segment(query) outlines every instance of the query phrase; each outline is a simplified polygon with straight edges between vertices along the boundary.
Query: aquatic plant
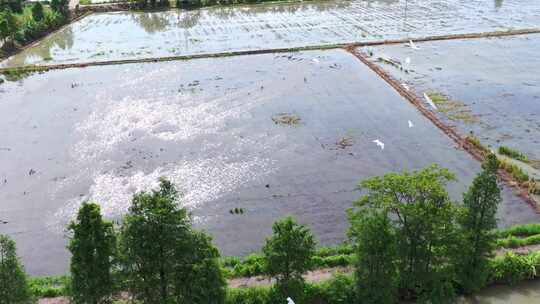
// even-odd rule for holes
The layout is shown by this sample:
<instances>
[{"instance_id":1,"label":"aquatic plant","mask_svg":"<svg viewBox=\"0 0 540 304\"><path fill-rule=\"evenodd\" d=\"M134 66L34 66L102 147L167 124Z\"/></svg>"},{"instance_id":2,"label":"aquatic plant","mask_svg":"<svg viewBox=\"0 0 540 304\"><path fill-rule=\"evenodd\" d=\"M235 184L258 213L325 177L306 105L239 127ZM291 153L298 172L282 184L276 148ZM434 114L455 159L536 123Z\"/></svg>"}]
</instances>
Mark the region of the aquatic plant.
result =
<instances>
[{"instance_id":1,"label":"aquatic plant","mask_svg":"<svg viewBox=\"0 0 540 304\"><path fill-rule=\"evenodd\" d=\"M276 124L289 125L297 125L301 122L301 118L298 116L294 114L286 113L279 113L271 117L272 121Z\"/></svg>"}]
</instances>

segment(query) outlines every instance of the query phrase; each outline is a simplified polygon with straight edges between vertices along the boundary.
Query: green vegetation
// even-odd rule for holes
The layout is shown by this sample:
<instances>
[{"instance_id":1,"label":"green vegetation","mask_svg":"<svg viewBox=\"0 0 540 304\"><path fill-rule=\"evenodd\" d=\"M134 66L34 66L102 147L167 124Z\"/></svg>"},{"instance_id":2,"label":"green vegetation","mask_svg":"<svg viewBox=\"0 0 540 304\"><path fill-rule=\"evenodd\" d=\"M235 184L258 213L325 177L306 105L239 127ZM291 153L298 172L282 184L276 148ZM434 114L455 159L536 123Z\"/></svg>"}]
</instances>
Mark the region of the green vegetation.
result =
<instances>
[{"instance_id":1,"label":"green vegetation","mask_svg":"<svg viewBox=\"0 0 540 304\"><path fill-rule=\"evenodd\" d=\"M272 2L294 2L299 0L176 0L175 3L177 8L190 9L203 7L214 6L236 5L243 4L256 4ZM310 0L302 0L305 1L312 1Z\"/></svg>"},{"instance_id":2,"label":"green vegetation","mask_svg":"<svg viewBox=\"0 0 540 304\"><path fill-rule=\"evenodd\" d=\"M5 42L2 48L6 50L22 45L26 44L36 39L41 37L52 29L56 28L62 25L66 22L68 13L67 8L68 0L60 0L60 2L53 0L50 7L45 7L40 3L30 4L26 4L21 0L15 0L13 1L0 2L0 40L4 40Z\"/></svg>"},{"instance_id":3,"label":"green vegetation","mask_svg":"<svg viewBox=\"0 0 540 304\"><path fill-rule=\"evenodd\" d=\"M523 162L528 163L529 161L528 157L519 151L505 146L500 146L498 149L498 153L502 155L505 155L509 157Z\"/></svg>"},{"instance_id":4,"label":"green vegetation","mask_svg":"<svg viewBox=\"0 0 540 304\"><path fill-rule=\"evenodd\" d=\"M284 304L287 297L291 297L301 302L303 298L304 280L302 276L305 272L311 268L311 263L315 250L316 243L313 236L308 228L298 224L292 217L287 217L279 221L275 222L272 228L274 234L267 239L263 248L264 260L269 275L277 280L273 291L276 297L281 297Z\"/></svg>"},{"instance_id":5,"label":"green vegetation","mask_svg":"<svg viewBox=\"0 0 540 304\"><path fill-rule=\"evenodd\" d=\"M123 290L129 293L137 303L259 303L263 304L286 303L286 297L292 297L296 303L395 303L398 299L411 300L420 303L451 303L455 294L473 292L491 283L512 283L540 276L540 252L523 255L511 253L493 259L494 247L513 247L540 243L540 224L527 224L496 231L494 216L501 199L496 177L498 161L494 155L488 155L482 171L473 181L460 206L451 201L445 188L447 183L454 180L454 174L435 165L417 171L387 174L365 180L360 184L366 192L348 212L350 224L349 243L315 250L315 241L309 229L288 216L273 225L273 235L267 239L261 254L254 254L242 259L235 257L219 259L219 253L207 235L193 229L190 216L185 208L179 206L180 195L169 181L161 179L159 189L136 194L116 237L114 226L102 220L98 205L83 203L77 219L68 226L72 234L69 248L73 254L70 277L36 278L27 283L22 269L13 253L1 255L0 279L19 274L18 288L0 289L7 298L18 296L17 290L40 297L69 295L78 303L108 303ZM265 287L227 289L224 277L265 274L275 279L276 284ZM314 284L305 282L303 276L309 269L335 266L354 266L354 274L336 274L329 280ZM3 241L2 247L14 252L14 243Z\"/></svg>"},{"instance_id":6,"label":"green vegetation","mask_svg":"<svg viewBox=\"0 0 540 304\"><path fill-rule=\"evenodd\" d=\"M66 276L50 276L46 277L37 277L29 279L29 285L32 295L37 298L57 297L58 296L67 295L70 283L70 277Z\"/></svg>"},{"instance_id":7,"label":"green vegetation","mask_svg":"<svg viewBox=\"0 0 540 304\"><path fill-rule=\"evenodd\" d=\"M524 171L517 165L504 160L499 160L499 166L511 175L517 182L521 184L525 183L529 181L529 177L527 173Z\"/></svg>"},{"instance_id":8,"label":"green vegetation","mask_svg":"<svg viewBox=\"0 0 540 304\"><path fill-rule=\"evenodd\" d=\"M449 119L454 120L458 120L462 121L466 123L474 123L478 122L478 119L472 112L464 103L460 101L452 100L447 96L441 93L437 92L429 92L427 94L432 101L437 107L439 112L446 114Z\"/></svg>"},{"instance_id":9,"label":"green vegetation","mask_svg":"<svg viewBox=\"0 0 540 304\"><path fill-rule=\"evenodd\" d=\"M395 261L397 260L396 234L389 218L385 212L369 210L362 210L362 212L349 212L349 220L351 223L351 228L349 234L356 244L357 260L355 275L357 284L355 290L362 303L371 304L384 303L393 303L397 295L398 273Z\"/></svg>"},{"instance_id":10,"label":"green vegetation","mask_svg":"<svg viewBox=\"0 0 540 304\"><path fill-rule=\"evenodd\" d=\"M124 219L120 236L120 260L125 286L134 297L142 303L223 303L225 296L225 281L218 264L219 252L211 243L211 239L205 233L193 230L190 217L186 209L178 206L179 200L179 194L173 185L169 181L162 179L160 183L160 188L149 193L143 192L135 195L128 213Z\"/></svg>"},{"instance_id":11,"label":"green vegetation","mask_svg":"<svg viewBox=\"0 0 540 304\"><path fill-rule=\"evenodd\" d=\"M31 297L30 289L27 280L27 278L16 254L16 247L15 242L6 236L0 235L0 304L18 304L27 303L30 301Z\"/></svg>"},{"instance_id":12,"label":"green vegetation","mask_svg":"<svg viewBox=\"0 0 540 304\"><path fill-rule=\"evenodd\" d=\"M519 255L508 251L508 253L502 257L498 257L491 261L489 283L499 283L514 284L520 281L537 278L540 278L540 252L534 252L527 255Z\"/></svg>"},{"instance_id":13,"label":"green vegetation","mask_svg":"<svg viewBox=\"0 0 540 304\"><path fill-rule=\"evenodd\" d=\"M471 144L477 149L483 153L486 154L490 154L491 152L489 148L483 145L480 141L475 135L471 134L464 139Z\"/></svg>"},{"instance_id":14,"label":"green vegetation","mask_svg":"<svg viewBox=\"0 0 540 304\"><path fill-rule=\"evenodd\" d=\"M394 257L391 261L379 262L380 269L375 275L384 276L397 270L398 276L397 287L400 291L400 296L406 299L416 299L420 302L447 303L451 301L455 292L453 285L454 274L452 262L455 258L453 247L456 243L457 232L456 222L458 213L457 209L450 199L445 189L446 183L455 180L455 176L446 169L435 165L418 171L386 174L382 177L375 177L362 182L360 187L366 190L367 194L353 204L357 208L350 212L359 216L369 210L376 210L380 212L370 216L385 216L391 224L390 232L382 234L395 234L394 245L398 254L390 255L390 247L386 249L385 255ZM373 295L387 293L387 287L381 284L373 287L369 292ZM396 302L397 297L387 298L392 295L386 295L384 301L388 303ZM362 231L362 227L354 228L356 222L352 222L352 231ZM362 286L363 282L357 282Z\"/></svg>"},{"instance_id":15,"label":"green vegetation","mask_svg":"<svg viewBox=\"0 0 540 304\"><path fill-rule=\"evenodd\" d=\"M540 244L540 234L536 234L538 235L535 235L523 238L519 238L514 236L510 236L506 238L502 239L498 239L496 242L496 246L498 247L511 248L515 248L532 245Z\"/></svg>"},{"instance_id":16,"label":"green vegetation","mask_svg":"<svg viewBox=\"0 0 540 304\"><path fill-rule=\"evenodd\" d=\"M518 237L526 237L535 235L540 234L540 223L532 223L530 224L525 224L517 225L504 229L497 230L495 233L498 239L499 238L506 238L511 236Z\"/></svg>"},{"instance_id":17,"label":"green vegetation","mask_svg":"<svg viewBox=\"0 0 540 304\"><path fill-rule=\"evenodd\" d=\"M497 227L496 218L497 209L502 200L501 191L497 183L497 178L498 160L494 154L489 154L486 159L483 165L483 171L475 177L468 191L464 194L463 203L465 208L458 220L461 226L460 232L461 236L461 242L457 251L456 262L456 271L458 279L465 293L470 293L475 292L484 287L487 281L489 272L488 271L489 259L492 255L494 247L495 236L492 231Z\"/></svg>"},{"instance_id":18,"label":"green vegetation","mask_svg":"<svg viewBox=\"0 0 540 304\"><path fill-rule=\"evenodd\" d=\"M71 285L70 292L73 303L86 303L95 304L104 302L111 298L114 288L114 283L111 272L112 266L112 260L115 255L116 242L116 238L112 223L104 221L101 216L99 206L91 203L83 203L79 211L76 221L70 223L68 228L72 235L68 247L72 255L70 268L71 274Z\"/></svg>"}]
</instances>

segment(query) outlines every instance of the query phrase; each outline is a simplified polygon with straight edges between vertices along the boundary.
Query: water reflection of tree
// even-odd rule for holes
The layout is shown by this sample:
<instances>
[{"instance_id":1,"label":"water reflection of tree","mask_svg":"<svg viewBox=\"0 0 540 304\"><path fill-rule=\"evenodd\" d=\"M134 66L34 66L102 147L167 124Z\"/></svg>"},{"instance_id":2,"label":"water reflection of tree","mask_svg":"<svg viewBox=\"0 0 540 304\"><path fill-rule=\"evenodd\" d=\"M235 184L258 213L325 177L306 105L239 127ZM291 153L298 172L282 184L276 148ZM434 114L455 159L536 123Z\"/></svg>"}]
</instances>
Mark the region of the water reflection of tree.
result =
<instances>
[{"instance_id":1,"label":"water reflection of tree","mask_svg":"<svg viewBox=\"0 0 540 304\"><path fill-rule=\"evenodd\" d=\"M169 18L170 12L138 12L136 13L132 13L132 17L135 22L139 25L148 33L153 33L163 31L170 23Z\"/></svg>"},{"instance_id":2,"label":"water reflection of tree","mask_svg":"<svg viewBox=\"0 0 540 304\"><path fill-rule=\"evenodd\" d=\"M192 28L198 24L201 17L201 14L202 10L198 9L196 10L184 11L180 11L178 12L177 25L178 27L185 28L187 29Z\"/></svg>"},{"instance_id":3,"label":"water reflection of tree","mask_svg":"<svg viewBox=\"0 0 540 304\"><path fill-rule=\"evenodd\" d=\"M495 0L494 3L495 8L497 9L501 8L503 4L503 0Z\"/></svg>"},{"instance_id":4,"label":"water reflection of tree","mask_svg":"<svg viewBox=\"0 0 540 304\"><path fill-rule=\"evenodd\" d=\"M25 49L24 51L11 58L9 61L9 65L19 65L28 64L27 59L32 60L35 58L39 58L42 60L51 60L52 56L51 51L55 48L59 48L63 50L68 50L72 48L74 43L74 35L73 31L71 27L67 27L61 31L50 36L42 40L38 46Z\"/></svg>"}]
</instances>

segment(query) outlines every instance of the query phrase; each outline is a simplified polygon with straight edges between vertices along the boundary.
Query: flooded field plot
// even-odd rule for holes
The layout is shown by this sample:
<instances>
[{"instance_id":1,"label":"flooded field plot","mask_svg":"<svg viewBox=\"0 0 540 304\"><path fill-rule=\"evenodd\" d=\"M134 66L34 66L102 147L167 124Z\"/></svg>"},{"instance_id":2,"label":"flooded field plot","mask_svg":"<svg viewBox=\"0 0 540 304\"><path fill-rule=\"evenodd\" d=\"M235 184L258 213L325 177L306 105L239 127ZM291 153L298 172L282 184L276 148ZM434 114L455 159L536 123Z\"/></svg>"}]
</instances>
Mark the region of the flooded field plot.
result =
<instances>
[{"instance_id":1,"label":"flooded field plot","mask_svg":"<svg viewBox=\"0 0 540 304\"><path fill-rule=\"evenodd\" d=\"M219 7L189 11L173 10L153 13L133 12L104 13L91 15L46 38L39 45L26 50L7 61L3 62L1 66L18 66L26 64L52 64L202 54L238 51L312 46L340 43L359 42L453 34L540 27L540 6L534 1L508 0L388 0L379 1L354 0L350 1L334 1L227 7Z\"/></svg>"},{"instance_id":2,"label":"flooded field plot","mask_svg":"<svg viewBox=\"0 0 540 304\"><path fill-rule=\"evenodd\" d=\"M32 274L63 273L68 265L62 229L84 199L100 202L108 218L118 218L128 209L130 196L135 192L155 186L159 176L166 176L175 182L183 192L186 205L193 211L197 225L211 232L224 254L243 254L259 249L274 220L287 214L293 214L313 229L322 244L342 242L346 225L345 211L360 194L355 187L361 179L395 170L419 168L437 162L457 173L460 181L449 189L457 200L480 166L452 142L375 74L349 53L339 50L260 55L161 63L136 64L60 70L31 75L17 82L6 82L0 85L0 200L1 229L16 239L26 266ZM539 218L528 205L505 190L505 202L500 211L501 225L534 221ZM243 207L243 215L231 215L229 210Z\"/></svg>"},{"instance_id":3,"label":"flooded field plot","mask_svg":"<svg viewBox=\"0 0 540 304\"><path fill-rule=\"evenodd\" d=\"M455 125L462 134L475 133L485 145L490 145L495 149L502 145L517 149L525 153L533 160L540 160L540 78L537 73L540 68L540 58L537 53L540 42L540 35L526 35L513 37L467 40L442 41L417 44L417 50L404 45L383 46L372 48L373 57L380 65L399 79L415 89L422 97L425 92L436 105L438 114L450 125ZM384 58L382 63L379 58Z\"/></svg>"}]
</instances>

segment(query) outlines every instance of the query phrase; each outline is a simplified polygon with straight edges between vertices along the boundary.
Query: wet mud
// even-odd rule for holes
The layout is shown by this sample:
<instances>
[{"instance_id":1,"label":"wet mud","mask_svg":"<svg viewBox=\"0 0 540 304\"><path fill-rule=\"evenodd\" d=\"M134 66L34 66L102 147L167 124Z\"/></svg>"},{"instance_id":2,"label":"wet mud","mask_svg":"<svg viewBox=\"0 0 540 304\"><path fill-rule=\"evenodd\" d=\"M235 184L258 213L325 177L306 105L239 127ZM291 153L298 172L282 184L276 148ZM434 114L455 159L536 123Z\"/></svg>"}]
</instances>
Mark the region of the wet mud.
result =
<instances>
[{"instance_id":1,"label":"wet mud","mask_svg":"<svg viewBox=\"0 0 540 304\"><path fill-rule=\"evenodd\" d=\"M536 75L540 65L540 59L536 54L540 39L540 34L531 34L522 36L469 40L436 41L416 44L417 49L413 49L407 44L373 47L368 50L373 61L419 95L426 93L435 104L435 108L426 104L429 108L449 125L455 126L459 133L466 135L472 133L479 137L482 142L495 150L502 145L517 149L529 156L533 164L540 159L540 78ZM390 66L379 58L391 59L401 63L397 66Z\"/></svg>"},{"instance_id":2,"label":"wet mud","mask_svg":"<svg viewBox=\"0 0 540 304\"><path fill-rule=\"evenodd\" d=\"M162 12L122 12L94 14L72 24L67 28L46 38L38 45L22 52L1 63L2 67L9 67L36 64L40 65L178 56L252 50L288 48L358 42L364 42L443 35L535 28L540 27L540 7L532 2L516 0L439 0L435 1L419 0L394 0L376 1L354 0L350 1L330 1L246 6L218 7L189 11L173 10Z\"/></svg>"},{"instance_id":3,"label":"wet mud","mask_svg":"<svg viewBox=\"0 0 540 304\"><path fill-rule=\"evenodd\" d=\"M31 274L50 274L65 273L68 263L63 228L84 200L98 201L108 219L118 219L127 211L131 194L156 186L158 177L167 176L183 191L185 205L193 212L196 225L210 232L225 255L240 255L259 250L275 219L291 213L312 228L321 244L333 244L344 240L347 223L344 211L362 194L355 187L361 179L391 171L420 168L433 163L447 167L458 175L459 182L449 187L456 201L479 169L479 163L461 149L365 65L343 50L271 54L177 62L132 64L59 70L33 74L19 80L6 82L0 85L0 167L0 193L2 224L0 230L16 238L24 262ZM501 225L538 221L539 216L506 188L499 216Z\"/></svg>"}]
</instances>

